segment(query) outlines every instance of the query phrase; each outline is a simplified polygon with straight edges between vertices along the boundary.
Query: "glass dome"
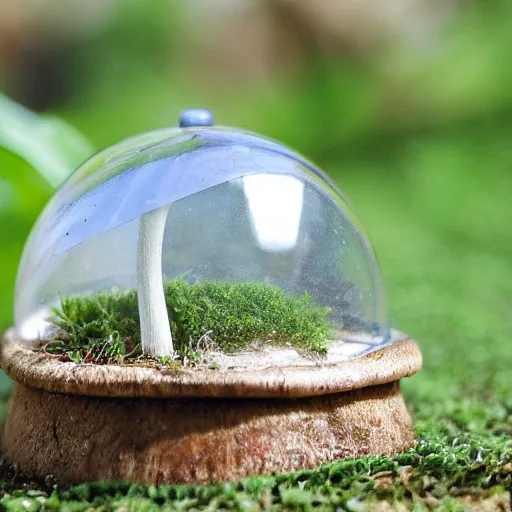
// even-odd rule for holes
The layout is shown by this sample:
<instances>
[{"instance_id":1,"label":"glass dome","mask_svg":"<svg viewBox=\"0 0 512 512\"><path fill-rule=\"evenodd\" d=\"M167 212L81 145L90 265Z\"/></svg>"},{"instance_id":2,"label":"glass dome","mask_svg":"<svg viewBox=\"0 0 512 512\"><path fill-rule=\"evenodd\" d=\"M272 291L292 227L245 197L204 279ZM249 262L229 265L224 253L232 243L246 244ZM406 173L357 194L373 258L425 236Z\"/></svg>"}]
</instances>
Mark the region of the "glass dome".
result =
<instances>
[{"instance_id":1,"label":"glass dome","mask_svg":"<svg viewBox=\"0 0 512 512\"><path fill-rule=\"evenodd\" d=\"M174 354L178 346L207 341L217 350L232 352L258 346L285 346L293 349L326 353L334 348L353 358L390 342L384 293L379 268L369 243L348 202L328 177L295 152L261 136L228 128L209 126L192 126L157 131L130 138L97 154L79 168L56 193L38 220L25 247L18 274L15 298L15 319L18 336L30 343L53 340L62 329L69 328L72 336L102 337L97 315L116 323L113 332L120 339L137 337L146 353L162 356Z\"/></svg>"}]
</instances>

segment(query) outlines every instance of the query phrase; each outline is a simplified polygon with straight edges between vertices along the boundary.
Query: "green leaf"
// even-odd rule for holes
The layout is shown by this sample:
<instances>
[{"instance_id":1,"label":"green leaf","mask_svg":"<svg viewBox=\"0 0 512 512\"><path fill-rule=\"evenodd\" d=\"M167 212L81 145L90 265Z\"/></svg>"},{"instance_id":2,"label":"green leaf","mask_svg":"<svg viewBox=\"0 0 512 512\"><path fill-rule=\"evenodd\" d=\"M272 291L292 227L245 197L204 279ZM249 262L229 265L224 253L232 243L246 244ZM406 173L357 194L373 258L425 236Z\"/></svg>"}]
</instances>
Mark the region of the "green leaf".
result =
<instances>
[{"instance_id":1,"label":"green leaf","mask_svg":"<svg viewBox=\"0 0 512 512\"><path fill-rule=\"evenodd\" d=\"M4 95L0 93L0 146L19 156L33 167L52 187L56 188L85 160L93 154L93 148L83 135L59 118L47 116L40 116L21 106Z\"/></svg>"}]
</instances>

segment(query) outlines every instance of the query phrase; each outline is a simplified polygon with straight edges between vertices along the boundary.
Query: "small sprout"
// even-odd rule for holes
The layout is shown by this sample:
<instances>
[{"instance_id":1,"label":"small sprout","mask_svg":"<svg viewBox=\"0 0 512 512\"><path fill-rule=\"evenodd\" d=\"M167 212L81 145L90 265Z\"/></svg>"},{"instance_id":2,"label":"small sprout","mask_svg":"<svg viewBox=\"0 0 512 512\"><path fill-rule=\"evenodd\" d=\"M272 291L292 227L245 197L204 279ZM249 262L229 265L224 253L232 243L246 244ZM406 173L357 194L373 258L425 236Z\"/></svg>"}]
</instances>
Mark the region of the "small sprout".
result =
<instances>
[{"instance_id":1,"label":"small sprout","mask_svg":"<svg viewBox=\"0 0 512 512\"><path fill-rule=\"evenodd\" d=\"M77 364L79 364L83 362L83 360L81 354L77 351L72 351L67 353L68 358L73 362Z\"/></svg>"}]
</instances>

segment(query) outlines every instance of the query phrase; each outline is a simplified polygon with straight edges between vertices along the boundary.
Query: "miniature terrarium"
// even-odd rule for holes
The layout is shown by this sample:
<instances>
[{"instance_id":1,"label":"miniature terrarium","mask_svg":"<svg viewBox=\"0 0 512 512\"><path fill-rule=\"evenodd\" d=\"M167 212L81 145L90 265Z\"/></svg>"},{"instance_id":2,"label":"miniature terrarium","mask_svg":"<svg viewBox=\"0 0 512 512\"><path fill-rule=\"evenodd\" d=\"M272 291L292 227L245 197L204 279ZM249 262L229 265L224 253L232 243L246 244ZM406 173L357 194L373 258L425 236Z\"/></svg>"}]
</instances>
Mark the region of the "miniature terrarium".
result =
<instances>
[{"instance_id":1,"label":"miniature terrarium","mask_svg":"<svg viewBox=\"0 0 512 512\"><path fill-rule=\"evenodd\" d=\"M391 453L411 446L410 422L397 382L421 367L420 351L408 337L389 328L381 274L367 238L348 201L324 173L293 151L255 134L214 126L210 112L195 109L181 114L180 127L156 131L128 139L97 154L76 171L49 202L29 237L20 265L15 295L15 326L4 337L2 367L18 382L4 436L4 452L25 471L40 476L49 472L69 481L100 478L128 479L149 483L226 480L264 472L296 470L340 457L368 453ZM45 444L34 457L33 446ZM100 423L93 428L89 417Z\"/></svg>"},{"instance_id":2,"label":"miniature terrarium","mask_svg":"<svg viewBox=\"0 0 512 512\"><path fill-rule=\"evenodd\" d=\"M221 128L188 131L173 129L136 137L100 153L76 172L54 197L39 220L25 248L16 290L15 319L20 338L51 353L60 352L74 362L108 363L145 354L201 364L211 353L236 355L253 349L263 357L277 347L321 357L333 349L338 357L357 356L391 341L380 274L372 250L348 203L328 178L301 157L270 141L254 135Z\"/></svg>"}]
</instances>

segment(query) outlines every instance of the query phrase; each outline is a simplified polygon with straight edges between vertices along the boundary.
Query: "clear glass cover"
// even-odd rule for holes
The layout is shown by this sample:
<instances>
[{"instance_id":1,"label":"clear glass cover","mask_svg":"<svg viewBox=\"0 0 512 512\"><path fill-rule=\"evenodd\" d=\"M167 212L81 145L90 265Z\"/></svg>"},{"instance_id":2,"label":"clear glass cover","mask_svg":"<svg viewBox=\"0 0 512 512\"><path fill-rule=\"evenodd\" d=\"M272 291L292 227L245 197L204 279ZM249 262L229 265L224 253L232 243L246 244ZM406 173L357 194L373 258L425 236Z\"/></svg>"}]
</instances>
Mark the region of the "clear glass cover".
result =
<instances>
[{"instance_id":1,"label":"clear glass cover","mask_svg":"<svg viewBox=\"0 0 512 512\"><path fill-rule=\"evenodd\" d=\"M29 342L51 339L55 332L53 317L65 298L136 292L143 337L165 337L165 324L172 329L178 308L172 309L162 291L167 282L181 282L193 288L202 283L264 285L290 299L307 299L311 307L323 308L330 329L326 338L327 348L343 345L347 357L360 355L390 342L386 305L380 272L370 245L347 200L326 176L304 159L281 145L256 135L217 127L161 130L126 140L97 154L74 173L49 202L34 228L26 245L18 273L15 301L15 322L20 337ZM216 325L199 326L195 337L206 335L215 343ZM271 344L280 336L272 329L268 334L256 333L260 342ZM223 323L236 325L237 301ZM278 307L293 308L294 302L282 302ZM210 309L225 307L211 299ZM161 348L149 351L161 356L167 351ZM287 345L293 347L293 332L285 331L291 341ZM161 311L167 301L168 317ZM198 317L210 318L204 311Z\"/></svg>"}]
</instances>

